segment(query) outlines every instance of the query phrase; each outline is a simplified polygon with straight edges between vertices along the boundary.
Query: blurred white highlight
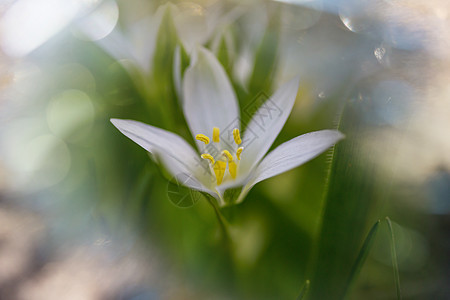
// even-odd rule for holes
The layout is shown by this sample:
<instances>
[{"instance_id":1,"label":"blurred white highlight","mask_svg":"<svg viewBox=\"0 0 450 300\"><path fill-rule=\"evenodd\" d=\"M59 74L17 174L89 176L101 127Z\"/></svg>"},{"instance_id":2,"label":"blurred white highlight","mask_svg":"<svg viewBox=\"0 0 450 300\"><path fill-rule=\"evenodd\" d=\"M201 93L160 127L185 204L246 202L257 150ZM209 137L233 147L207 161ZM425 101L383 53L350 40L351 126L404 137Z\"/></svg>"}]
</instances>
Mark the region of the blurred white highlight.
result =
<instances>
[{"instance_id":1,"label":"blurred white highlight","mask_svg":"<svg viewBox=\"0 0 450 300\"><path fill-rule=\"evenodd\" d=\"M99 1L91 0L78 1L76 0L17 0L6 12L0 23L0 45L6 54L13 57L20 57L25 56L34 50L67 26L80 12L94 5Z\"/></svg>"},{"instance_id":2,"label":"blurred white highlight","mask_svg":"<svg viewBox=\"0 0 450 300\"><path fill-rule=\"evenodd\" d=\"M97 8L87 17L82 19L77 23L77 27L74 31L75 36L82 39L95 41L99 40L105 37L111 33L115 27L118 21L119 17L119 9L117 4L113 1L108 1L103 3Z\"/></svg>"}]
</instances>

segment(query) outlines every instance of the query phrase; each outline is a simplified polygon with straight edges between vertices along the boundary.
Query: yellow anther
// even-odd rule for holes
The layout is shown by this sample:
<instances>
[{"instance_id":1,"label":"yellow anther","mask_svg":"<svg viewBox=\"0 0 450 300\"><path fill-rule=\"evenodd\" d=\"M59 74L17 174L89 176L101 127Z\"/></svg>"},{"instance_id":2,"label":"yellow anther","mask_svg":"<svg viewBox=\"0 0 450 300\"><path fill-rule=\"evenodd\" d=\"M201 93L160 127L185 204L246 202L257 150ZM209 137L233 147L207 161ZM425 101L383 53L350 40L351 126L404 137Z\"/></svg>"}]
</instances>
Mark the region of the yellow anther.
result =
<instances>
[{"instance_id":1,"label":"yellow anther","mask_svg":"<svg viewBox=\"0 0 450 300\"><path fill-rule=\"evenodd\" d=\"M243 147L239 147L237 150L236 155L238 160L241 160L241 154L243 150Z\"/></svg>"},{"instance_id":2,"label":"yellow anther","mask_svg":"<svg viewBox=\"0 0 450 300\"><path fill-rule=\"evenodd\" d=\"M235 143L238 145L242 143L242 141L240 137L240 133L238 128L235 128L233 131L233 135Z\"/></svg>"},{"instance_id":3,"label":"yellow anther","mask_svg":"<svg viewBox=\"0 0 450 300\"><path fill-rule=\"evenodd\" d=\"M233 157L229 151L227 150L223 150L222 153L228 160L229 162L233 161Z\"/></svg>"},{"instance_id":4,"label":"yellow anther","mask_svg":"<svg viewBox=\"0 0 450 300\"><path fill-rule=\"evenodd\" d=\"M228 165L228 171L231 177L231 178L235 179L237 176L237 171L238 167L234 155L231 154L229 150L223 150L216 161L213 155L206 153L201 154L201 158L209 161L211 167L215 175L217 185L221 185L225 176L226 170ZM212 141L216 143L220 143L220 129L214 126L212 136ZM233 131L233 136L234 140L237 145L241 144L242 142L240 135L239 129L235 128ZM208 145L210 141L209 137L203 134L197 134L195 138L200 141ZM239 161L244 147L239 147L236 152L236 156Z\"/></svg>"},{"instance_id":5,"label":"yellow anther","mask_svg":"<svg viewBox=\"0 0 450 300\"><path fill-rule=\"evenodd\" d=\"M230 161L229 160L228 165L229 172L232 178L234 179L236 178L237 170L237 166L235 162L234 161Z\"/></svg>"},{"instance_id":6,"label":"yellow anther","mask_svg":"<svg viewBox=\"0 0 450 300\"><path fill-rule=\"evenodd\" d=\"M209 137L205 136L207 135L201 134L197 134L195 138L200 141L204 143L206 144L204 145L208 145L210 141Z\"/></svg>"},{"instance_id":7,"label":"yellow anther","mask_svg":"<svg viewBox=\"0 0 450 300\"><path fill-rule=\"evenodd\" d=\"M212 165L216 162L215 161L212 155L208 154L203 154L202 153L201 158L208 160L209 160L209 161Z\"/></svg>"},{"instance_id":8,"label":"yellow anther","mask_svg":"<svg viewBox=\"0 0 450 300\"><path fill-rule=\"evenodd\" d=\"M226 167L226 162L221 160L217 160L219 161L216 161L213 167L214 172L216 177L217 182L217 186L221 184L225 173Z\"/></svg>"},{"instance_id":9,"label":"yellow anther","mask_svg":"<svg viewBox=\"0 0 450 300\"><path fill-rule=\"evenodd\" d=\"M220 129L218 127L214 127L213 130L213 141L216 142L220 142L220 137L219 139L220 133Z\"/></svg>"}]
</instances>

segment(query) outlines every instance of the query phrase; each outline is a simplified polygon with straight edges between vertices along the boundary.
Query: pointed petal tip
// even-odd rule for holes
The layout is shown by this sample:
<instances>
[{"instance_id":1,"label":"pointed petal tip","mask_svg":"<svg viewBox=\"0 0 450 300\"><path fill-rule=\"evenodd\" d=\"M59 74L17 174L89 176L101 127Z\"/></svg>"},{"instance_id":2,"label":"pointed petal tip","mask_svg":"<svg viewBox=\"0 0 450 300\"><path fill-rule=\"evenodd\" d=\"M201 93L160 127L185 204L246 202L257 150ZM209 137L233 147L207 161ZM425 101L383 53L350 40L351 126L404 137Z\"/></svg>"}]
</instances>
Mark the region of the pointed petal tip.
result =
<instances>
[{"instance_id":1,"label":"pointed petal tip","mask_svg":"<svg viewBox=\"0 0 450 300\"><path fill-rule=\"evenodd\" d=\"M111 118L110 117L110 122L115 126L117 127L117 125L116 125L119 121L121 119Z\"/></svg>"},{"instance_id":2,"label":"pointed petal tip","mask_svg":"<svg viewBox=\"0 0 450 300\"><path fill-rule=\"evenodd\" d=\"M128 121L130 120L126 120L115 118L110 118L110 122L117 128L119 128L122 124L123 126L123 123Z\"/></svg>"},{"instance_id":3,"label":"pointed petal tip","mask_svg":"<svg viewBox=\"0 0 450 300\"><path fill-rule=\"evenodd\" d=\"M329 130L332 132L336 135L336 140L338 141L344 139L346 137L345 134L344 134L338 130Z\"/></svg>"},{"instance_id":4,"label":"pointed petal tip","mask_svg":"<svg viewBox=\"0 0 450 300\"><path fill-rule=\"evenodd\" d=\"M335 144L346 137L345 134L344 134L338 130L330 129L323 129L325 130L321 130L314 132L306 133L309 134L325 134L322 136L326 137Z\"/></svg>"},{"instance_id":5,"label":"pointed petal tip","mask_svg":"<svg viewBox=\"0 0 450 300\"><path fill-rule=\"evenodd\" d=\"M344 134L337 130L324 129L319 131L311 132L296 137L282 144L269 153L261 162L257 168L252 179L249 182L248 186L252 186L257 183L268 178L272 177L299 166L308 161L316 157L345 137Z\"/></svg>"}]
</instances>

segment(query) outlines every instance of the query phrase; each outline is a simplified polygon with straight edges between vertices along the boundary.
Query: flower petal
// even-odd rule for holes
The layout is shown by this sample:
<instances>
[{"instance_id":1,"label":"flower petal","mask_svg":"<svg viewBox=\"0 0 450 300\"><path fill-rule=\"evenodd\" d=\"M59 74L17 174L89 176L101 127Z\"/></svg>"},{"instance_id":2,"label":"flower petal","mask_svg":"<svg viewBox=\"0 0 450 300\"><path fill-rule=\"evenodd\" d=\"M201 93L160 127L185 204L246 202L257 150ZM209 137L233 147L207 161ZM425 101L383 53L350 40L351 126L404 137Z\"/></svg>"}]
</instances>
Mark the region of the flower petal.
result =
<instances>
[{"instance_id":1,"label":"flower petal","mask_svg":"<svg viewBox=\"0 0 450 300\"><path fill-rule=\"evenodd\" d=\"M252 177L244 188L242 193L247 193L249 189L259 182L266 179L277 175L292 169L314 158L326 150L344 137L342 133L336 130L322 130L305 134L292 139L282 144L267 155L257 167Z\"/></svg>"},{"instance_id":2,"label":"flower petal","mask_svg":"<svg viewBox=\"0 0 450 300\"><path fill-rule=\"evenodd\" d=\"M185 72L183 84L183 107L185 116L193 136L200 134L205 134L211 137L213 127L218 127L221 131L221 137L225 137L225 142L232 142L232 131L239 123L239 110L235 94L230 82L221 64L211 52L203 47L199 47L196 52L196 57L192 58L191 64Z\"/></svg>"},{"instance_id":3,"label":"flower petal","mask_svg":"<svg viewBox=\"0 0 450 300\"><path fill-rule=\"evenodd\" d=\"M290 114L296 98L299 82L299 77L296 77L285 84L280 88L263 104L260 107L253 116L244 133L243 144L244 150L242 154L243 158L241 162L241 170L248 172L259 162L269 149L283 127Z\"/></svg>"},{"instance_id":4,"label":"flower petal","mask_svg":"<svg viewBox=\"0 0 450 300\"><path fill-rule=\"evenodd\" d=\"M210 173L208 168L202 168L205 166L194 149L181 137L171 132L142 123L137 121L131 120L111 119L112 124L116 127L126 136L151 153L166 167L168 171L187 186L195 189L212 193L209 189L209 182L212 182Z\"/></svg>"}]
</instances>

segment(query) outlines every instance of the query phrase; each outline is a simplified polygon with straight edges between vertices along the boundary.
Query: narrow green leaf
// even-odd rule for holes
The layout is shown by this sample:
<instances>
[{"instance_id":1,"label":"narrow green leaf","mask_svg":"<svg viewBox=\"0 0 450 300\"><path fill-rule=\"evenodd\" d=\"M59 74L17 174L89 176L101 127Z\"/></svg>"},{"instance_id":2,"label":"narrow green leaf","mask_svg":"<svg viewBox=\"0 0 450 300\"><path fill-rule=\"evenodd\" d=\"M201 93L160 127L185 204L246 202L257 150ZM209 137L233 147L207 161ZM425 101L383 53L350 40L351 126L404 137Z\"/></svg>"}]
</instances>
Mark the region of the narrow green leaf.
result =
<instances>
[{"instance_id":1,"label":"narrow green leaf","mask_svg":"<svg viewBox=\"0 0 450 300\"><path fill-rule=\"evenodd\" d=\"M305 299L305 297L308 292L310 284L310 281L308 280L307 279L301 289L300 293L296 300L301 300Z\"/></svg>"},{"instance_id":2,"label":"narrow green leaf","mask_svg":"<svg viewBox=\"0 0 450 300\"><path fill-rule=\"evenodd\" d=\"M401 291L400 286L400 281L398 265L396 250L395 243L395 238L393 229L391 221L388 216L385 219L387 223L390 232L390 236L391 254L393 267L395 284L396 286L397 299L402 299Z\"/></svg>"},{"instance_id":3,"label":"narrow green leaf","mask_svg":"<svg viewBox=\"0 0 450 300\"><path fill-rule=\"evenodd\" d=\"M190 64L190 59L189 55L186 50L184 46L183 46L181 42L179 44L180 48L181 68L181 75L183 75L185 70L187 69Z\"/></svg>"},{"instance_id":4,"label":"narrow green leaf","mask_svg":"<svg viewBox=\"0 0 450 300\"><path fill-rule=\"evenodd\" d=\"M188 67L190 63L190 59L182 43L180 42L178 46L177 46L174 54L173 71L173 79L176 91L180 106L181 108L182 98L182 79L185 71Z\"/></svg>"},{"instance_id":5,"label":"narrow green leaf","mask_svg":"<svg viewBox=\"0 0 450 300\"><path fill-rule=\"evenodd\" d=\"M229 51L228 47L227 42L224 35L222 35L217 51L217 53L216 55L218 59L227 72L229 69L231 59L229 55Z\"/></svg>"},{"instance_id":6,"label":"narrow green leaf","mask_svg":"<svg viewBox=\"0 0 450 300\"><path fill-rule=\"evenodd\" d=\"M343 294L348 295L349 292L364 263L373 244L374 240L374 238L378 230L379 225L381 221L379 219L372 227L367 236L363 244L356 260L351 271L346 288L346 292Z\"/></svg>"},{"instance_id":7,"label":"narrow green leaf","mask_svg":"<svg viewBox=\"0 0 450 300\"><path fill-rule=\"evenodd\" d=\"M175 49L178 44L178 36L172 15L172 9L171 5L167 5L164 12L157 36L155 52L153 58L153 69L154 79L159 80L157 81L172 82L171 77L172 69L168 66L172 66Z\"/></svg>"},{"instance_id":8,"label":"narrow green leaf","mask_svg":"<svg viewBox=\"0 0 450 300\"><path fill-rule=\"evenodd\" d=\"M345 134L346 138L335 146L328 181L328 189L324 202L321 226L316 244L312 251L311 288L310 292L312 299L344 299L349 279L352 275L352 267L357 259L360 248L366 235L369 215L373 204L383 196L384 191L381 187L383 178L380 174L375 161L370 158L375 157L363 143L369 126L360 112L363 109L358 101L349 101L345 106L338 129Z\"/></svg>"},{"instance_id":9,"label":"narrow green leaf","mask_svg":"<svg viewBox=\"0 0 450 300\"><path fill-rule=\"evenodd\" d=\"M172 14L173 7L169 3L165 8L161 23L157 33L156 46L153 58L153 68L149 86L151 87L150 94L150 110L155 109L154 104L160 112L158 117L162 119L161 125L168 129L174 129L174 125L179 116L176 113L177 101L175 85L173 81L173 65L175 50L179 42L178 36Z\"/></svg>"}]
</instances>

